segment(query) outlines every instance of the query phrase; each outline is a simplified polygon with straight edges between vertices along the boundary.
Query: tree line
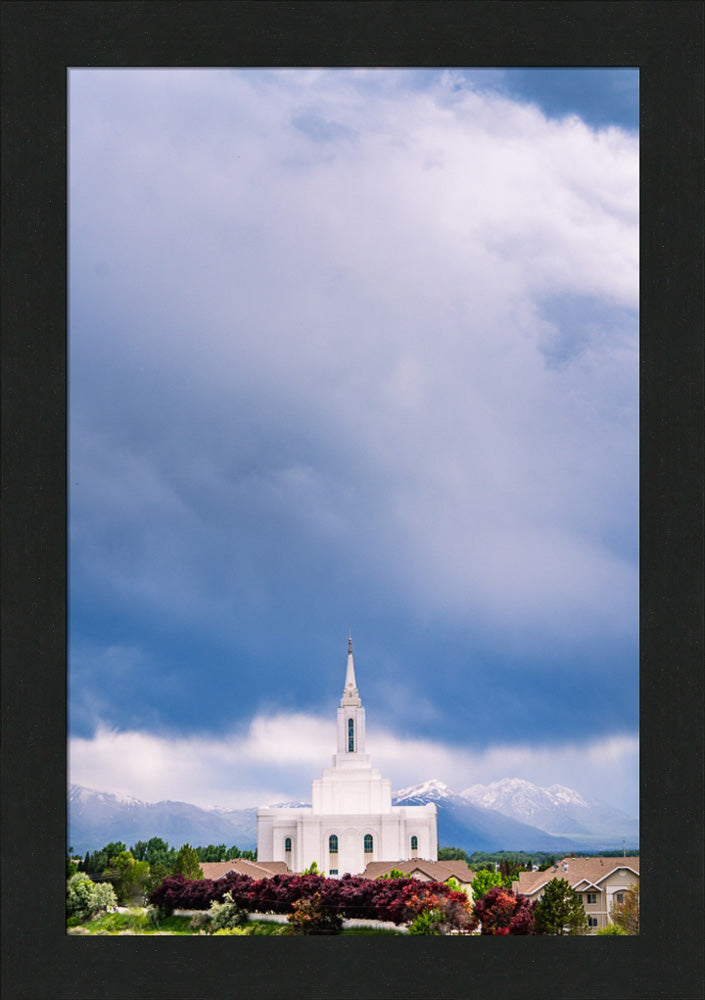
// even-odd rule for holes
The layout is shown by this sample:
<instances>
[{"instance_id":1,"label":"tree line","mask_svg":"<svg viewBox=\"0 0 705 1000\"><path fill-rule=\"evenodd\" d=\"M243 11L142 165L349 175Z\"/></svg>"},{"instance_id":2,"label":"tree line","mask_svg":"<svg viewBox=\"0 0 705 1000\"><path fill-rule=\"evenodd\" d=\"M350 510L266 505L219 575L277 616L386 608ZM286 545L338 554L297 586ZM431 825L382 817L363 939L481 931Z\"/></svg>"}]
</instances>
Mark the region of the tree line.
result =
<instances>
[{"instance_id":1,"label":"tree line","mask_svg":"<svg viewBox=\"0 0 705 1000\"><path fill-rule=\"evenodd\" d=\"M544 871L554 866L558 859L556 855L543 851L499 851L493 852L477 851L469 854L461 848L451 846L438 848L438 860L464 860L472 871L488 870L498 870L514 879L518 878L520 870L531 871L536 864L538 871ZM594 852L581 852L580 857L601 857L610 858L623 857L623 849ZM639 857L639 849L628 849L629 856ZM559 859L576 855L561 854Z\"/></svg>"},{"instance_id":2,"label":"tree line","mask_svg":"<svg viewBox=\"0 0 705 1000\"><path fill-rule=\"evenodd\" d=\"M256 851L242 850L236 845L228 847L224 844L193 847L186 843L178 850L159 837L154 837L147 841L138 841L128 848L123 842L110 842L94 852L86 852L85 857L75 856L71 847L67 859L67 879L78 873L87 875L93 883L109 882L113 888L119 904L140 902L169 876L181 874L191 878L204 878L200 862L223 861L237 859L256 860Z\"/></svg>"}]
</instances>

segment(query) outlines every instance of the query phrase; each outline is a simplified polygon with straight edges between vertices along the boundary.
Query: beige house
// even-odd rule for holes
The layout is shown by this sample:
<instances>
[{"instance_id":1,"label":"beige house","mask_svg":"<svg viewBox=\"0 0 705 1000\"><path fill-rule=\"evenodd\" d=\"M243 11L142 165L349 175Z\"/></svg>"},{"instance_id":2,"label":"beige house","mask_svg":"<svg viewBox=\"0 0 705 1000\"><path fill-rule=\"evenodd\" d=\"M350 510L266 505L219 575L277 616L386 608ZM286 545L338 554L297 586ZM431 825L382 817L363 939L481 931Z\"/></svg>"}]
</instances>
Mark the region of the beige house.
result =
<instances>
[{"instance_id":1,"label":"beige house","mask_svg":"<svg viewBox=\"0 0 705 1000\"><path fill-rule=\"evenodd\" d=\"M254 879L268 878L276 874L286 873L290 872L285 862L255 862L244 859L234 859L229 861L217 862L201 862L200 866L203 871L204 878L211 879L219 879L232 871L249 876Z\"/></svg>"},{"instance_id":2,"label":"beige house","mask_svg":"<svg viewBox=\"0 0 705 1000\"><path fill-rule=\"evenodd\" d=\"M609 914L613 903L622 901L626 892L639 883L639 857L607 858L582 858L568 857L545 871L539 872L520 872L519 879L513 882L513 890L524 894L532 901L540 899L547 883L554 879L566 879L582 900L588 923L589 932L594 933L611 922Z\"/></svg>"},{"instance_id":3,"label":"beige house","mask_svg":"<svg viewBox=\"0 0 705 1000\"><path fill-rule=\"evenodd\" d=\"M475 872L471 871L466 862L461 860L431 861L418 859L390 862L369 862L365 869L364 877L374 879L386 875L394 869L402 871L406 876L416 878L422 881L433 881L444 882L453 877L459 882L462 889L472 898L471 883L475 876Z\"/></svg>"}]
</instances>

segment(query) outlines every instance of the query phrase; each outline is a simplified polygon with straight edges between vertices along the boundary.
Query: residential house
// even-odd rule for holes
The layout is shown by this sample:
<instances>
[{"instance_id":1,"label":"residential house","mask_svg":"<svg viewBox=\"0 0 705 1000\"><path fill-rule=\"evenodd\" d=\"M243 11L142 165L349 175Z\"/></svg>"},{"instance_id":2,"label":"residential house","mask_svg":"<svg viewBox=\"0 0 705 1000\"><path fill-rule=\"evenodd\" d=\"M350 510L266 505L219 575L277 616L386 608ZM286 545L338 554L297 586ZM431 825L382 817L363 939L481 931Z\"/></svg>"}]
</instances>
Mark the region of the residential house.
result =
<instances>
[{"instance_id":1,"label":"residential house","mask_svg":"<svg viewBox=\"0 0 705 1000\"><path fill-rule=\"evenodd\" d=\"M520 872L519 879L513 882L513 891L523 893L532 901L540 899L547 883L554 879L565 879L580 896L587 917L589 932L593 933L610 923L610 911L613 903L622 902L625 894L632 887L639 884L639 857L606 858L598 857L587 858L567 857L545 871Z\"/></svg>"},{"instance_id":2,"label":"residential house","mask_svg":"<svg viewBox=\"0 0 705 1000\"><path fill-rule=\"evenodd\" d=\"M369 862L363 873L364 877L374 879L386 875L394 869L401 871L408 877L416 878L422 881L433 881L444 882L453 877L460 883L460 887L472 899L471 883L475 876L475 872L471 871L465 861L459 860L431 861L419 859L393 861L391 862Z\"/></svg>"},{"instance_id":3,"label":"residential house","mask_svg":"<svg viewBox=\"0 0 705 1000\"><path fill-rule=\"evenodd\" d=\"M231 871L250 876L254 879L269 878L276 874L286 873L290 872L285 862L255 862L244 859L234 859L229 861L217 862L201 862L200 866L203 871L204 878L213 879L218 879L223 877Z\"/></svg>"}]
</instances>

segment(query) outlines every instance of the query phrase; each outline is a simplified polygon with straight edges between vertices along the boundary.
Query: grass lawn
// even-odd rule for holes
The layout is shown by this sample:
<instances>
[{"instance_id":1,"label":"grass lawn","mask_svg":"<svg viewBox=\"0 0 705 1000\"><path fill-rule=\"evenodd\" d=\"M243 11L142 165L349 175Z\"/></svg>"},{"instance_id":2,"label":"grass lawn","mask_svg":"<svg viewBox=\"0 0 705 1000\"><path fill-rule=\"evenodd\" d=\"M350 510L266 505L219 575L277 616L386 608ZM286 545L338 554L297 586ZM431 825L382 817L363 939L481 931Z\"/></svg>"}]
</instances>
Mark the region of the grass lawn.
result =
<instances>
[{"instance_id":1,"label":"grass lawn","mask_svg":"<svg viewBox=\"0 0 705 1000\"><path fill-rule=\"evenodd\" d=\"M122 912L107 914L96 919L80 923L68 922L68 934L123 934L127 933L140 934L177 934L188 935L199 934L190 927L190 917L174 916L164 918L157 927L150 925L146 919L143 910L136 909L126 913Z\"/></svg>"},{"instance_id":2,"label":"grass lawn","mask_svg":"<svg viewBox=\"0 0 705 1000\"><path fill-rule=\"evenodd\" d=\"M191 916L171 916L162 919L157 926L151 925L145 916L145 910L134 909L127 912L110 913L96 919L78 923L71 919L68 923L68 933L74 935L96 934L101 935L127 935L131 934L148 935L198 935L204 932L191 927ZM288 924L258 919L247 923L246 935L285 935L288 931ZM398 936L400 932L386 928L362 927L352 927L341 931L342 936L377 935L387 935ZM241 931L237 936L244 936Z\"/></svg>"}]
</instances>

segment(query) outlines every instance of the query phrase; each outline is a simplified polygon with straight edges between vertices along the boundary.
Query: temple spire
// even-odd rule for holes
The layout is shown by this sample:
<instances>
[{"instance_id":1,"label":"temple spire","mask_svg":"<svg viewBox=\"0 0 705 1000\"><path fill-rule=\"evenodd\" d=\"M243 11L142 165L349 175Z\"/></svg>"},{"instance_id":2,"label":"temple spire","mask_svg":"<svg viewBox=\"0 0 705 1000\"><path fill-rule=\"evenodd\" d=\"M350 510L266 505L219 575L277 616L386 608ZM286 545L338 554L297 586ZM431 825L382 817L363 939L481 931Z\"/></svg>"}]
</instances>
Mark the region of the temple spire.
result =
<instances>
[{"instance_id":1,"label":"temple spire","mask_svg":"<svg viewBox=\"0 0 705 1000\"><path fill-rule=\"evenodd\" d=\"M356 684L352 648L352 641L351 634L349 631L348 647L348 651L344 689L340 705L361 705L358 690Z\"/></svg>"}]
</instances>

